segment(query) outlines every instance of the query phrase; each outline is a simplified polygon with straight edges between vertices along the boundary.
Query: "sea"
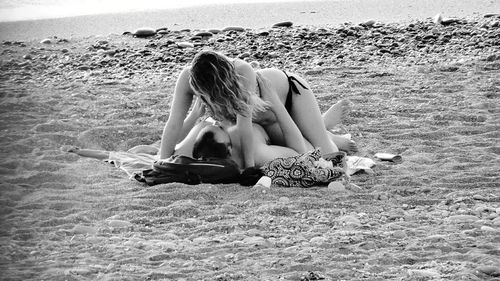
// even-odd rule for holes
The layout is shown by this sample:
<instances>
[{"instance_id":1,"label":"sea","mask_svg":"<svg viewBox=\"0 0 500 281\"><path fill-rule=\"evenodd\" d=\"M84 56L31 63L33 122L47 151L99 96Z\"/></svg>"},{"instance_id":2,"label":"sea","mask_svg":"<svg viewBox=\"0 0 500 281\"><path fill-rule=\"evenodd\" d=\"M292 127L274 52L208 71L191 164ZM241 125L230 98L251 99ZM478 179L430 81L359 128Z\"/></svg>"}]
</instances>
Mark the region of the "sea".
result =
<instances>
[{"instance_id":1,"label":"sea","mask_svg":"<svg viewBox=\"0 0 500 281\"><path fill-rule=\"evenodd\" d=\"M139 12L144 11L162 10L215 5L248 3L253 4L275 2L273 3L286 2L299 2L306 3L315 0L259 0L255 1L247 0L139 0L42 0L0 0L0 22L59 18L89 15L105 14Z\"/></svg>"},{"instance_id":2,"label":"sea","mask_svg":"<svg viewBox=\"0 0 500 281\"><path fill-rule=\"evenodd\" d=\"M275 23L283 21L291 21L296 25L337 25L347 23L358 23L369 20L373 20L386 23L401 22L416 20L431 20L436 14L441 14L445 17L476 18L491 13L500 13L500 0L258 0L254 1L246 0L0 0L0 41L13 40L37 40L55 36L65 38L72 37L103 36L111 34L119 34L143 27L177 29L198 29L223 28L227 26L240 26L253 29L268 28Z\"/></svg>"}]
</instances>

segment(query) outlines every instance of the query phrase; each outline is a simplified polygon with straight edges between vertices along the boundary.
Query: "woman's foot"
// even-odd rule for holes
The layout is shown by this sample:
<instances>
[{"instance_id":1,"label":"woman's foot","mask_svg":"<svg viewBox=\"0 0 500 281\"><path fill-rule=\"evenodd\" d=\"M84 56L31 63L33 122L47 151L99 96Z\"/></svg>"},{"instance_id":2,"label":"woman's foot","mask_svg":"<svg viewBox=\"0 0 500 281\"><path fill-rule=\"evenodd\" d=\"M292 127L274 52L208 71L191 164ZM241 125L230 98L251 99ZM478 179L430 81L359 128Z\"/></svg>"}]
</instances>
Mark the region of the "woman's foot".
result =
<instances>
[{"instance_id":1,"label":"woman's foot","mask_svg":"<svg viewBox=\"0 0 500 281\"><path fill-rule=\"evenodd\" d=\"M98 150L84 149L74 146L65 146L61 147L61 150L70 153L74 153L80 156L85 157L95 158L101 160L105 160L109 158L109 152L107 151Z\"/></svg>"},{"instance_id":2,"label":"woman's foot","mask_svg":"<svg viewBox=\"0 0 500 281\"><path fill-rule=\"evenodd\" d=\"M340 151L343 151L350 155L355 153L358 152L358 148L356 143L353 141L349 139L342 136L330 134L330 138L336 145Z\"/></svg>"},{"instance_id":3,"label":"woman's foot","mask_svg":"<svg viewBox=\"0 0 500 281\"><path fill-rule=\"evenodd\" d=\"M337 125L342 123L345 119L351 110L352 106L352 104L349 100L345 99L339 101L335 104L330 107L322 116L327 130L331 129Z\"/></svg>"}]
</instances>

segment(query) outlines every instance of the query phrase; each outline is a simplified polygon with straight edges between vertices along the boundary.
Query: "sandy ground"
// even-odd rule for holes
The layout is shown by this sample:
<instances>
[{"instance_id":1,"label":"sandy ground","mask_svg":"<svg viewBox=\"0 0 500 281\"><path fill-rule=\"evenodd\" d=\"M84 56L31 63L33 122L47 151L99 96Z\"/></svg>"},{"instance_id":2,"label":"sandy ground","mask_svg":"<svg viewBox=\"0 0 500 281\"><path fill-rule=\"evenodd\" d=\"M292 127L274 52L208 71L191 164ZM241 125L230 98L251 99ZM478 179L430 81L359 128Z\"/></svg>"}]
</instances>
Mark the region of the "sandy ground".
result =
<instances>
[{"instance_id":1,"label":"sandy ground","mask_svg":"<svg viewBox=\"0 0 500 281\"><path fill-rule=\"evenodd\" d=\"M0 84L1 143L0 158L0 271L2 280L499 280L500 231L499 156L500 51L498 18L492 17L442 26L427 22L398 25L377 24L370 28L357 26L269 29L266 33L246 32L223 32L208 40L193 38L197 31L171 32L154 38L142 39L125 36L107 36L73 39L51 38L51 44L42 44L38 41L4 42L1 47ZM351 179L363 190L336 192L325 187L258 189L236 185L197 185L170 184L148 187L128 179L124 172L98 160L82 158L60 150L65 145L122 151L137 144L148 144L157 140L167 118L176 75L198 50L206 46L232 55L301 73L310 82L323 110L341 97L353 101L353 110L345 125L361 149L358 155L372 158L377 151L401 154L403 163L378 162L373 174L358 174ZM192 41L194 48L178 48L177 42Z\"/></svg>"}]
</instances>

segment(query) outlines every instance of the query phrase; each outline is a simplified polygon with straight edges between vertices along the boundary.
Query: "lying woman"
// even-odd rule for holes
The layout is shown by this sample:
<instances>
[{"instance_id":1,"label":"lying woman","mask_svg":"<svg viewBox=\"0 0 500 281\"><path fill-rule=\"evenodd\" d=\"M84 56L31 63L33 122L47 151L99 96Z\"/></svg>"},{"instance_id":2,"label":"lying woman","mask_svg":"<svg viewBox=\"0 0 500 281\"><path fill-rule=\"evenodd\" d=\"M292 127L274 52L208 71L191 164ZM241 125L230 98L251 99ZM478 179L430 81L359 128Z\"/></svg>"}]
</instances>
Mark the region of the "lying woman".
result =
<instances>
[{"instance_id":1,"label":"lying woman","mask_svg":"<svg viewBox=\"0 0 500 281\"><path fill-rule=\"evenodd\" d=\"M212 117L223 124L227 128L235 125L239 140L232 140L241 145L242 168L256 166L256 157L253 123L260 124L273 145L288 146L283 127L293 126L288 123L294 123L307 141L311 143L313 147L320 147L322 154L329 154L338 151L337 145L332 141L326 129L340 122L347 107L347 103L339 103L326 112L322 117L316 100L307 82L294 74L273 68L254 70L251 65L242 60L229 58L219 53L211 51L202 51L195 56L191 65L183 70L177 80L169 117L163 131L160 148L160 158L165 159L176 153L176 145L190 128L183 124L194 97L198 97L203 101ZM281 122L271 108L279 105L283 106L290 118L282 118ZM305 142L292 149L300 153L306 152L307 148ZM303 138L296 140L301 142Z\"/></svg>"}]
</instances>

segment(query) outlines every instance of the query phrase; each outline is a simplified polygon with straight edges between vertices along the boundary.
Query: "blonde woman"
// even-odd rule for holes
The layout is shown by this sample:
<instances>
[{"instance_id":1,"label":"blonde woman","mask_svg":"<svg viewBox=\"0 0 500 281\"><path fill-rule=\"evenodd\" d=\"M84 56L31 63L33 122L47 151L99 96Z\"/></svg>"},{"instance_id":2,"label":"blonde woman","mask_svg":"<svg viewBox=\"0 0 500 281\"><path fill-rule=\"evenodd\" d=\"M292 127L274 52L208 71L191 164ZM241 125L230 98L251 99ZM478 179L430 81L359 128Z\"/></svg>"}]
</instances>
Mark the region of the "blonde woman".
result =
<instances>
[{"instance_id":1,"label":"blonde woman","mask_svg":"<svg viewBox=\"0 0 500 281\"><path fill-rule=\"evenodd\" d=\"M263 127L272 144L286 146L289 141L284 138L284 128L296 125L299 131L313 147L320 147L322 154L329 154L338 151L336 144L330 139L327 128L341 121L348 105L343 102L335 104L322 116L316 100L306 81L295 75L274 68L255 70L247 62L237 59L232 59L214 51L202 51L195 56L191 65L183 70L178 78L170 111L170 115L163 131L160 148L160 159L168 158L174 153L176 144L183 139L186 134L191 128L184 123L194 97L199 97L204 103L211 116L226 126L234 125L238 133L241 146L242 168L255 167L255 144L252 123L256 123ZM295 141L293 149L299 153L305 152L307 148L301 137ZM278 119L275 110L286 110L288 117Z\"/></svg>"}]
</instances>

